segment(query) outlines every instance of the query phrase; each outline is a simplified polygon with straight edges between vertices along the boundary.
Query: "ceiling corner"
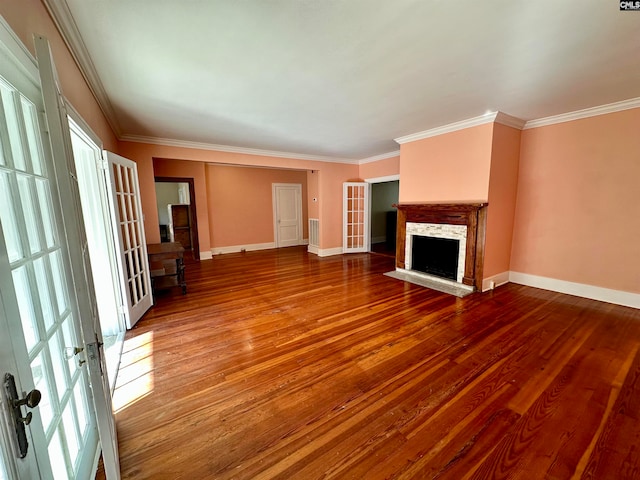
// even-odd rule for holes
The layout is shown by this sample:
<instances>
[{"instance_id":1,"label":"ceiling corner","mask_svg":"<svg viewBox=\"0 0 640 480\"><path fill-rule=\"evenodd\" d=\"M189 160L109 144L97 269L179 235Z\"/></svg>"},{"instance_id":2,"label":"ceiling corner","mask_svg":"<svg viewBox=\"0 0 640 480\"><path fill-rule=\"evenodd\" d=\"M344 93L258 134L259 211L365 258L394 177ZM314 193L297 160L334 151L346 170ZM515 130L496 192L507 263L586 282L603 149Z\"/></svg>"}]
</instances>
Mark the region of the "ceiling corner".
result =
<instances>
[{"instance_id":1,"label":"ceiling corner","mask_svg":"<svg viewBox=\"0 0 640 480\"><path fill-rule=\"evenodd\" d=\"M503 125L518 129L518 130L522 130L526 124L526 120L521 119L504 113L498 110L494 121Z\"/></svg>"}]
</instances>

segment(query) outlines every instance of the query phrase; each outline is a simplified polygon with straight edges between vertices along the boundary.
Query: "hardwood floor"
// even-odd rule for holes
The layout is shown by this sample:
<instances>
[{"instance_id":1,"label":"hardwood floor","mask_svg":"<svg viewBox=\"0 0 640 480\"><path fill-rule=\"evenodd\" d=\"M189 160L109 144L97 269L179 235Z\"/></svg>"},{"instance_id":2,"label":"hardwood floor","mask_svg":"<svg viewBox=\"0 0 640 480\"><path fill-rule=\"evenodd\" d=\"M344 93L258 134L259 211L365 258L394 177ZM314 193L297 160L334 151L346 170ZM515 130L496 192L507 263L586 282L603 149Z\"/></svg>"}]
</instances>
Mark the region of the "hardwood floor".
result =
<instances>
[{"instance_id":1,"label":"hardwood floor","mask_svg":"<svg viewBox=\"0 0 640 480\"><path fill-rule=\"evenodd\" d=\"M187 267L188 293L164 296L127 336L115 399L122 471L124 479L439 479L623 479L640 478L640 311L512 284L461 299L382 276L394 268L390 257L366 254L320 258L295 248L225 255Z\"/></svg>"}]
</instances>

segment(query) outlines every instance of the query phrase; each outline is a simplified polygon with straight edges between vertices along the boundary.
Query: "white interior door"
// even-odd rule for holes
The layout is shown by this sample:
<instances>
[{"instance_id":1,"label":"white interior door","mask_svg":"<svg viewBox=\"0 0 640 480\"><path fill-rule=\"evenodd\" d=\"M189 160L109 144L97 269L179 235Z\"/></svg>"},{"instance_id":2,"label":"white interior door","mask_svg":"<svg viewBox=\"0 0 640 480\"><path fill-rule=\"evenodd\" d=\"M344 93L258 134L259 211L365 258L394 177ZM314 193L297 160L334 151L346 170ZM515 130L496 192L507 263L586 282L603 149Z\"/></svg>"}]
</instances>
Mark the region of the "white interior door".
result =
<instances>
[{"instance_id":1,"label":"white interior door","mask_svg":"<svg viewBox=\"0 0 640 480\"><path fill-rule=\"evenodd\" d=\"M272 184L273 194L274 215L275 229L275 243L277 248L282 247L293 246L302 244L302 186L299 184Z\"/></svg>"},{"instance_id":2,"label":"white interior door","mask_svg":"<svg viewBox=\"0 0 640 480\"><path fill-rule=\"evenodd\" d=\"M71 242L66 229L70 218L63 213L68 207L63 201L56 171L66 164L54 162L39 118L44 107L35 65L27 53L18 56L6 55L0 65L0 332L0 382L0 432L1 470L8 478L49 479L90 478L98 446L95 410L91 404L92 392L99 394L99 388L90 389L87 369L81 362L84 356L75 354L83 347L81 320L80 298L90 296L85 283L76 283L71 260L72 252L78 245ZM37 389L42 396L38 404L20 406L16 417L7 383L8 374L15 380L17 397ZM6 47L6 38L0 32L0 49ZM12 51L20 52L20 45Z\"/></svg>"},{"instance_id":3,"label":"white interior door","mask_svg":"<svg viewBox=\"0 0 640 480\"><path fill-rule=\"evenodd\" d=\"M45 37L35 36L35 42L49 137L55 168L55 180L60 202L62 218L63 234L68 246L68 258L71 270L73 287L78 313L77 317L83 341L83 349L86 361L94 408L91 416L97 423L107 480L116 480L120 478L115 421L112 408L108 377L103 348L102 334L97 309L89 251L81 206L79 188L64 98L62 94L48 41Z\"/></svg>"},{"instance_id":4,"label":"white interior door","mask_svg":"<svg viewBox=\"0 0 640 480\"><path fill-rule=\"evenodd\" d=\"M343 185L343 253L368 252L370 247L369 242L369 194L370 184L363 182L345 182Z\"/></svg>"},{"instance_id":5,"label":"white interior door","mask_svg":"<svg viewBox=\"0 0 640 480\"><path fill-rule=\"evenodd\" d=\"M123 286L124 295L127 299L127 328L131 328L153 304L150 275L146 244L136 163L111 152L104 152L110 179L110 195L112 204L113 226L117 233L119 248L120 270L126 273L126 281Z\"/></svg>"}]
</instances>

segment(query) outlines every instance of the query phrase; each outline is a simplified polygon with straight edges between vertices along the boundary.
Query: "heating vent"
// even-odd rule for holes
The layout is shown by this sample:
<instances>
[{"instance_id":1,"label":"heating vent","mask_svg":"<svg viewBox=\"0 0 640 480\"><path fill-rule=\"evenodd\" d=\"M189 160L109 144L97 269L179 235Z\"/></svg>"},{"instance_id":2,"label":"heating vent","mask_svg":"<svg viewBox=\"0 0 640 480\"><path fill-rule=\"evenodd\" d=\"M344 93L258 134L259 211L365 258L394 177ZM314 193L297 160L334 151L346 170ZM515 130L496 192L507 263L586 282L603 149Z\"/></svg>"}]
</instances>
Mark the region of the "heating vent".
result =
<instances>
[{"instance_id":1,"label":"heating vent","mask_svg":"<svg viewBox=\"0 0 640 480\"><path fill-rule=\"evenodd\" d=\"M309 245L312 246L319 247L319 219L309 219Z\"/></svg>"}]
</instances>

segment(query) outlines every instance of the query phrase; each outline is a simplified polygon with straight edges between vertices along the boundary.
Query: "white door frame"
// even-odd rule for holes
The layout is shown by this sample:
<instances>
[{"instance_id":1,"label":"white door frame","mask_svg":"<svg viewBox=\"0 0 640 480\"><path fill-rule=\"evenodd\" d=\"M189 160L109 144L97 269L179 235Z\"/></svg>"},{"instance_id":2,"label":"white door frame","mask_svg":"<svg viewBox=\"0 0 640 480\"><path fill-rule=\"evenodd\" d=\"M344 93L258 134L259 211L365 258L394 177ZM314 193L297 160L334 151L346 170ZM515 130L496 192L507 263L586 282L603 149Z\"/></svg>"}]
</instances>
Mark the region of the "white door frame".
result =
<instances>
[{"instance_id":1,"label":"white door frame","mask_svg":"<svg viewBox=\"0 0 640 480\"><path fill-rule=\"evenodd\" d=\"M101 286L95 292L103 337L109 335L109 342L103 341L110 346L105 350L111 393L115 388L115 383L126 330L125 318L126 314L126 300L123 296L121 288L121 279L125 274L119 270L117 259L117 243L112 225L106 175L102 158L102 142L70 104L67 103L70 129L80 195L94 283Z\"/></svg>"},{"instance_id":2,"label":"white door frame","mask_svg":"<svg viewBox=\"0 0 640 480\"><path fill-rule=\"evenodd\" d=\"M392 175L380 177L365 179L364 181L369 184L369 194L368 217L367 240L369 247L369 252L371 249L371 220L372 210L371 206L372 198L372 191L371 184L383 183L400 180L400 175L398 174L396 175Z\"/></svg>"},{"instance_id":3,"label":"white door frame","mask_svg":"<svg viewBox=\"0 0 640 480\"><path fill-rule=\"evenodd\" d=\"M276 248L280 248L282 243L279 230L279 221L278 201L277 190L280 188L291 188L296 190L296 202L297 224L297 245L303 245L303 240L302 195L302 184L286 183L272 183L272 196L274 231L274 243Z\"/></svg>"}]
</instances>

